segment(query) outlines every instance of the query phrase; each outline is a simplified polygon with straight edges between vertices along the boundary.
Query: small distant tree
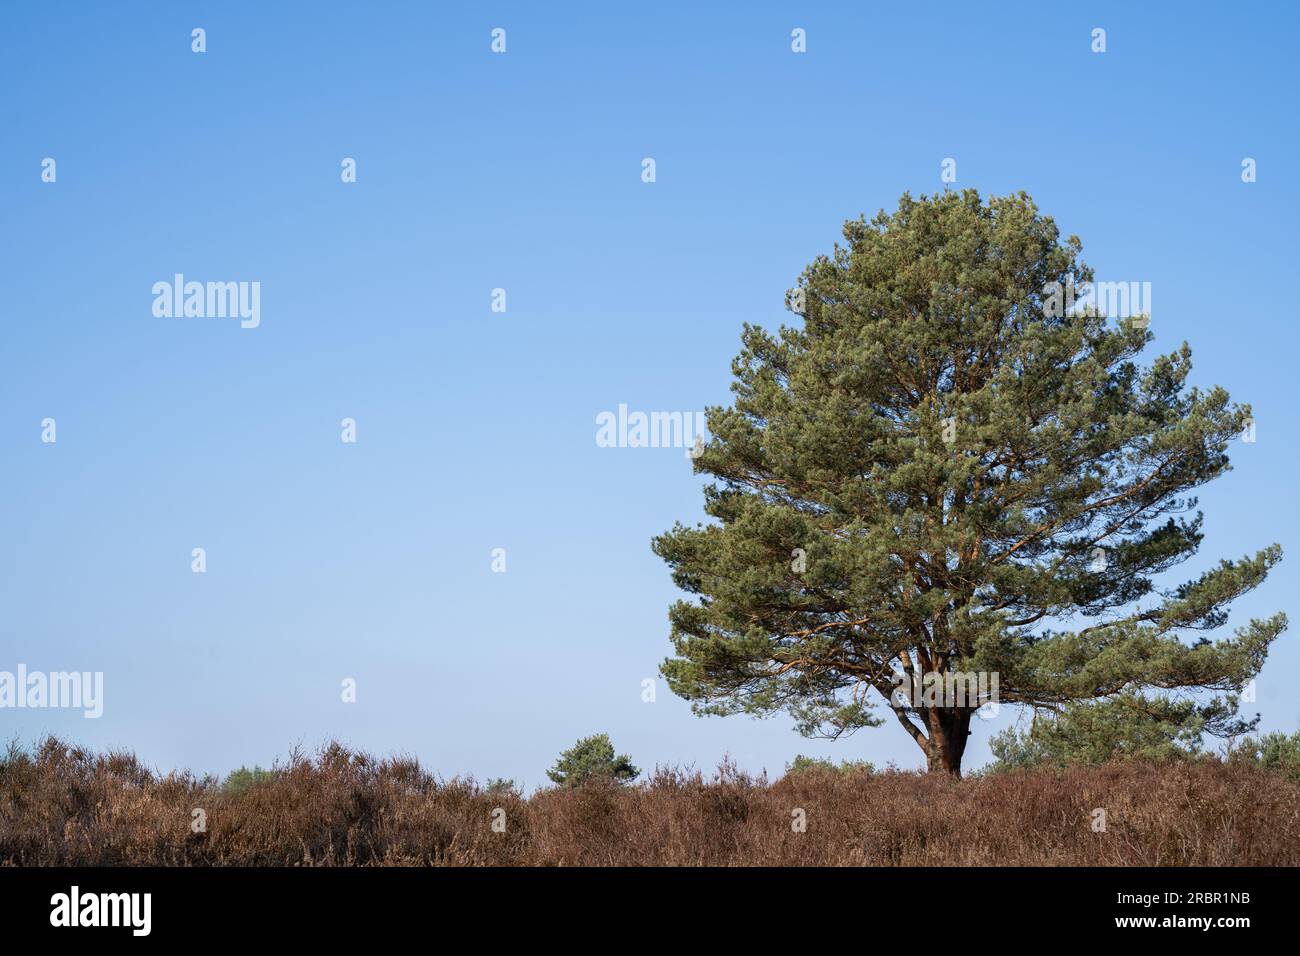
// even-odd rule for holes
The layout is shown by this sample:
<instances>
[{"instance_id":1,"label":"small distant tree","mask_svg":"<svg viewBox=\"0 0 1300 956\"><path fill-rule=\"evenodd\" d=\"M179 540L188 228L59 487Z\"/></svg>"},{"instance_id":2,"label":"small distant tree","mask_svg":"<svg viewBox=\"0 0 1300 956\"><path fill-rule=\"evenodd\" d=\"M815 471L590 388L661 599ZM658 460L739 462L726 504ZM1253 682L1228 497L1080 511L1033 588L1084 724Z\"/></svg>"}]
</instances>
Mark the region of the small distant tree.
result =
<instances>
[{"instance_id":1,"label":"small distant tree","mask_svg":"<svg viewBox=\"0 0 1300 956\"><path fill-rule=\"evenodd\" d=\"M274 772L257 766L250 768L242 766L229 774L224 781L222 789L227 795L239 795L259 785L270 782L274 779Z\"/></svg>"},{"instance_id":2,"label":"small distant tree","mask_svg":"<svg viewBox=\"0 0 1300 956\"><path fill-rule=\"evenodd\" d=\"M1280 732L1272 732L1258 738L1250 737L1234 745L1229 752L1229 762L1248 762L1269 770L1280 772L1290 780L1300 780L1300 731L1289 736Z\"/></svg>"},{"instance_id":3,"label":"small distant tree","mask_svg":"<svg viewBox=\"0 0 1300 956\"><path fill-rule=\"evenodd\" d=\"M844 760L838 765L829 759L809 757L801 754L795 757L793 761L786 766L786 776L813 771L844 774L859 773L869 774L876 772L873 764L867 761L852 761Z\"/></svg>"},{"instance_id":4,"label":"small distant tree","mask_svg":"<svg viewBox=\"0 0 1300 956\"><path fill-rule=\"evenodd\" d=\"M513 779L501 778L491 778L484 787L485 793L496 795L520 795L520 789Z\"/></svg>"},{"instance_id":5,"label":"small distant tree","mask_svg":"<svg viewBox=\"0 0 1300 956\"><path fill-rule=\"evenodd\" d=\"M593 779L606 779L622 784L630 783L640 774L640 770L633 766L628 755L624 754L615 755L615 751L608 735L601 733L581 739L571 748L563 752L547 775L556 784L563 787L573 787Z\"/></svg>"},{"instance_id":6,"label":"small distant tree","mask_svg":"<svg viewBox=\"0 0 1300 956\"><path fill-rule=\"evenodd\" d=\"M1232 739L1250 731L1258 720L1244 721L1236 717L1236 702L1231 696L1200 704L1188 699L1178 700L1129 692L1099 702L1073 702L1057 712L1038 713L1025 731L1011 728L993 737L989 744L996 761L988 768L994 771L1045 764L1061 767L1077 764L1098 764L1112 760L1137 758L1153 760L1184 759L1202 754L1205 735Z\"/></svg>"}]
</instances>

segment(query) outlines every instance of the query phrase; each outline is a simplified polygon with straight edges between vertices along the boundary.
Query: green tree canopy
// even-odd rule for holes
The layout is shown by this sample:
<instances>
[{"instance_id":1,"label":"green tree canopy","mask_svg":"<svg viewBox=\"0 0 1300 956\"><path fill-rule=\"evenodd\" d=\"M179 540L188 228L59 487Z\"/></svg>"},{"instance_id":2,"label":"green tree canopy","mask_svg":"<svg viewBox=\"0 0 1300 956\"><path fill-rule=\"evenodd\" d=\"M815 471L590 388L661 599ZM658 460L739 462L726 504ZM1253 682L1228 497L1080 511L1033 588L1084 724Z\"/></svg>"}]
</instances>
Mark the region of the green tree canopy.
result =
<instances>
[{"instance_id":1,"label":"green tree canopy","mask_svg":"<svg viewBox=\"0 0 1300 956\"><path fill-rule=\"evenodd\" d=\"M1060 308L1060 290L1092 282L1076 237L1063 240L1025 193L986 201L970 191L901 200L897 212L845 223L844 242L808 266L786 304L803 315L802 327L771 332L746 324L734 366L733 404L707 410L711 439L695 459L696 470L715 479L705 490L706 525L676 527L653 541L678 586L695 597L670 608L674 655L661 668L672 689L706 714L793 712L803 732L833 736L879 722L871 698L881 699L935 768L958 774L977 700L916 699L889 705L897 689L930 675L996 673L1000 703L1052 708L1145 688L1237 690L1257 672L1286 618L1256 619L1216 642L1184 639L1224 625L1229 602L1258 585L1281 554L1277 545L1217 566L1176 589L1158 589L1154 578L1195 554L1203 538L1193 490L1229 470L1227 447L1250 417L1222 388L1189 388L1190 351L1186 344L1140 368L1135 359L1152 338L1144 320L1118 321L1095 308Z\"/></svg>"},{"instance_id":2,"label":"green tree canopy","mask_svg":"<svg viewBox=\"0 0 1300 956\"><path fill-rule=\"evenodd\" d=\"M547 775L555 784L566 787L573 787L592 779L605 779L620 783L629 783L641 773L632 763L626 754L615 755L615 750L607 734L598 734L578 740L573 747L563 752Z\"/></svg>"}]
</instances>

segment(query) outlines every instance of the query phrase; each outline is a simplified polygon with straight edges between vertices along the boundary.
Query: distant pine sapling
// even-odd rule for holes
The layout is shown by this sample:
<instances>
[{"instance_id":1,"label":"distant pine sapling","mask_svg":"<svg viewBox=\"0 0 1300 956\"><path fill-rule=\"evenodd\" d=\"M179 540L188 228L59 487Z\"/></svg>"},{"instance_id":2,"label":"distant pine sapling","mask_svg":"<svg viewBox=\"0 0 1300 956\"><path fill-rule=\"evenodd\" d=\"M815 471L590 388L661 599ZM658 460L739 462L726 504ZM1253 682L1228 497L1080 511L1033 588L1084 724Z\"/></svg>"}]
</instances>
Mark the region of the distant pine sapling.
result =
<instances>
[{"instance_id":1,"label":"distant pine sapling","mask_svg":"<svg viewBox=\"0 0 1300 956\"><path fill-rule=\"evenodd\" d=\"M554 765L547 773L552 782L562 787L574 787L590 780L602 779L622 784L629 783L641 773L632 763L627 754L615 755L615 751L608 735L602 733L581 739L572 747L562 753Z\"/></svg>"},{"instance_id":2,"label":"distant pine sapling","mask_svg":"<svg viewBox=\"0 0 1300 956\"><path fill-rule=\"evenodd\" d=\"M1197 553L1203 521L1189 492L1229 470L1227 447L1249 425L1249 407L1231 404L1226 390L1189 388L1190 351L1186 344L1142 369L1134 359L1152 339L1147 316L1125 317L1068 302L1093 279L1074 236L1061 243L1057 228L1024 193L985 201L973 190L900 201L897 212L845 223L844 245L812 262L786 300L804 324L774 333L746 324L734 369L733 405L706 411L711 438L693 457L696 470L715 479L704 491L708 524L675 527L652 542L679 587L695 597L670 608L674 655L661 666L671 688L704 714L793 712L804 733L831 736L882 723L871 701L883 700L935 770L959 775L973 713L986 701L1052 709L1141 690L1237 692L1259 671L1270 644L1286 627L1284 614L1252 621L1216 642L1180 638L1224 625L1229 602L1259 585L1282 554L1277 545L1217 566L1172 591L1157 588L1152 579ZM964 694L969 675L993 675L996 689Z\"/></svg>"},{"instance_id":3,"label":"distant pine sapling","mask_svg":"<svg viewBox=\"0 0 1300 956\"><path fill-rule=\"evenodd\" d=\"M256 787L274 781L276 776L275 771L256 766L250 768L246 766L242 766L228 774L222 785L222 791L231 796L238 796Z\"/></svg>"},{"instance_id":4,"label":"distant pine sapling","mask_svg":"<svg viewBox=\"0 0 1300 956\"><path fill-rule=\"evenodd\" d=\"M785 776L810 773L820 773L850 775L855 773L862 774L871 774L876 772L873 764L867 761L851 761L845 760L837 765L832 760L825 758L814 758L799 754L785 767Z\"/></svg>"},{"instance_id":5,"label":"distant pine sapling","mask_svg":"<svg viewBox=\"0 0 1300 956\"><path fill-rule=\"evenodd\" d=\"M1228 753L1229 761L1249 763L1262 768L1280 773L1288 779L1300 781L1300 730L1290 735L1279 732L1271 732L1258 737L1248 737L1233 744Z\"/></svg>"}]
</instances>

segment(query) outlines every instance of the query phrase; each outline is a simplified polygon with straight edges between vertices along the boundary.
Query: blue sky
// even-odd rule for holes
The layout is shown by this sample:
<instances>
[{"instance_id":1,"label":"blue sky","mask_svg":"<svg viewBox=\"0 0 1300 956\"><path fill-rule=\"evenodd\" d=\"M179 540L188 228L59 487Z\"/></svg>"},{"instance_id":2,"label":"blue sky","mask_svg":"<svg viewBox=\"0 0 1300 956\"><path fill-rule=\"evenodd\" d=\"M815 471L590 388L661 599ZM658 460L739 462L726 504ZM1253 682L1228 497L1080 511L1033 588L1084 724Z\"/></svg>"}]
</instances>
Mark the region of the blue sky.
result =
<instances>
[{"instance_id":1,"label":"blue sky","mask_svg":"<svg viewBox=\"0 0 1300 956\"><path fill-rule=\"evenodd\" d=\"M681 450L597 448L594 416L618 408L689 411L725 401L742 322L789 323L782 295L809 260L832 247L844 220L938 188L942 159L957 159L957 188L1029 192L1103 278L1151 281L1157 350L1192 344L1197 384L1221 384L1255 408L1259 441L1233 449L1234 471L1204 492L1206 543L1180 577L1279 540L1289 555L1263 588L1235 604L1231 624L1295 606L1300 560L1297 536L1294 271L1297 15L1292 4L1131 8L1127 5L757 4L738 14L667 2L614 11L598 6L268 3L8 5L0 15L0 236L6 305L0 365L0 669L103 670L106 712L96 721L63 710L0 710L0 735L28 740L49 731L95 747L129 746L151 765L222 772L333 738L380 753L411 752L433 770L541 782L556 753L580 736L604 730L639 763L714 765L725 752L746 769L778 772L797 752L920 766L920 751L893 725L834 743L802 740L784 719L698 718L659 681L656 703L642 703L642 684L668 652L666 609L676 594L650 537L702 516L700 486ZM260 281L262 325L153 316L151 286L179 272L192 279ZM1280 637L1257 684L1264 729L1297 729L1295 632ZM987 735L1014 720L1008 709L979 728L966 765L987 761ZM341 418L357 420L358 442L340 442ZM192 548L206 548L208 573L191 573ZM342 158L356 158L358 182L340 182ZM1242 158L1257 159L1258 182L1241 182ZM807 30L807 54L790 52L793 28ZM57 419L57 444L39 441L45 417ZM491 289L507 289L507 312L490 311ZM358 681L357 703L340 702L344 677ZM1107 52L1090 52L1092 28L1107 30ZM192 28L207 30L207 53L191 52ZM507 53L489 51L494 27L506 29ZM57 160L57 182L41 182L42 158ZM657 182L641 182L642 158L655 158ZM495 547L507 549L507 573L490 570Z\"/></svg>"}]
</instances>

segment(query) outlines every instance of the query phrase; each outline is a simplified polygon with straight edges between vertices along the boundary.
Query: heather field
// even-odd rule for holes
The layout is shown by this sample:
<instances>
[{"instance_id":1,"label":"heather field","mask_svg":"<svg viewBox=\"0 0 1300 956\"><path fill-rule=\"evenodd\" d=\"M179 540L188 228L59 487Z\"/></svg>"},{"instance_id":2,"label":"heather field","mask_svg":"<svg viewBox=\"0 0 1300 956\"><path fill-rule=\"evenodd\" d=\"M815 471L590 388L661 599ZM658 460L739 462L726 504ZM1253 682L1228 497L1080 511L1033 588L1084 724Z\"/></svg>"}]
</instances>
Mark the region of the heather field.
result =
<instances>
[{"instance_id":1,"label":"heather field","mask_svg":"<svg viewBox=\"0 0 1300 956\"><path fill-rule=\"evenodd\" d=\"M769 782L724 765L712 774L660 768L634 786L599 781L521 794L509 784L438 778L407 758L376 759L333 744L311 755L295 754L274 770L220 780L179 772L159 775L125 753L95 754L50 739L28 750L11 747L0 766L0 865L335 866L1024 866L1251 866L1300 864L1300 782L1268 769L1212 759L1160 763L1132 761L1065 769L1039 768L963 778L895 771L806 769Z\"/></svg>"}]
</instances>

